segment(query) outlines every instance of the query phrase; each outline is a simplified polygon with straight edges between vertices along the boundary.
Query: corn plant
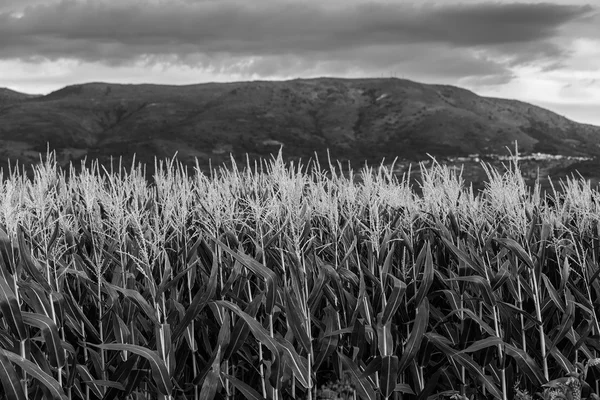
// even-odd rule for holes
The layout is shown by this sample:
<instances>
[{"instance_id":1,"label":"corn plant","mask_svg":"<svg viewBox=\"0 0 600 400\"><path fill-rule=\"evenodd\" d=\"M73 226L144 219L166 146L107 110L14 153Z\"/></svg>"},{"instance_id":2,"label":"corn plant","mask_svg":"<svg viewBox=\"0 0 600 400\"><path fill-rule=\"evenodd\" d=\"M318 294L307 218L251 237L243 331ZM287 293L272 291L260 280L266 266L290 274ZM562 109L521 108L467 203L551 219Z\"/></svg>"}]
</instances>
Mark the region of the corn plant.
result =
<instances>
[{"instance_id":1,"label":"corn plant","mask_svg":"<svg viewBox=\"0 0 600 400\"><path fill-rule=\"evenodd\" d=\"M51 153L29 175L13 170L0 187L0 399L311 399L330 398L375 399L476 398L519 399L537 396L593 397L598 391L600 257L598 192L583 180L567 179L546 195L525 185L516 162L501 172L485 165L488 178L485 189L476 193L464 184L460 174L434 161L429 169L421 165L421 188L414 188L408 175L394 176L392 166L365 167L358 173L333 162L285 163L280 155L272 160L214 169L207 176L198 168L192 173L174 160L156 161L154 176L148 177L142 164L101 166L96 162L66 171L59 169Z\"/></svg>"}]
</instances>

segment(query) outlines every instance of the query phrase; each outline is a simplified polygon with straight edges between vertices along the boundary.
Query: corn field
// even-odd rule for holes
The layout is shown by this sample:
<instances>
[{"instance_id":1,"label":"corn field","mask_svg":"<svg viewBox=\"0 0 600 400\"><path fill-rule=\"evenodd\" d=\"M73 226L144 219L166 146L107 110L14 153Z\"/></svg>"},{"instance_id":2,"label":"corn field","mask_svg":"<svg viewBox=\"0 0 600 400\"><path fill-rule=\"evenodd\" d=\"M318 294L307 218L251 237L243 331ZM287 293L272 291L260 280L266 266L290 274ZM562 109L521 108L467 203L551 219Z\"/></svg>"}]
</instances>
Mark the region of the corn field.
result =
<instances>
[{"instance_id":1,"label":"corn field","mask_svg":"<svg viewBox=\"0 0 600 400\"><path fill-rule=\"evenodd\" d=\"M488 180L484 192L476 193L462 182L460 174L436 163L423 170L418 195L406 177L393 176L391 168L363 168L358 175L337 165L285 164L280 156L262 164L191 173L174 161L157 162L155 175L148 180L141 164L109 171L95 162L78 172L61 170L51 156L33 169L33 178L12 170L0 190L0 399L383 399L462 399L593 398L598 393L600 337L598 314L600 298L600 194L582 179L566 179L547 195L525 185L516 162L500 172L487 167Z\"/></svg>"}]
</instances>

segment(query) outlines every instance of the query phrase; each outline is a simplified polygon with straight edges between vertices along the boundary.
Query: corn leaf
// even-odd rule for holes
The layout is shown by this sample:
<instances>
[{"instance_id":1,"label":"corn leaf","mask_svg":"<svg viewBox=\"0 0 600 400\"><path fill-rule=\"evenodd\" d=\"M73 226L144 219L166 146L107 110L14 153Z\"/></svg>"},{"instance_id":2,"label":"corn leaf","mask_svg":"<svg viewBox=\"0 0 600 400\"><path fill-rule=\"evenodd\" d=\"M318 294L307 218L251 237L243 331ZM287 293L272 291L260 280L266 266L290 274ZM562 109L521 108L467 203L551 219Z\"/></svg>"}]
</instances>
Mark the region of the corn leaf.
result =
<instances>
[{"instance_id":1,"label":"corn leaf","mask_svg":"<svg viewBox=\"0 0 600 400\"><path fill-rule=\"evenodd\" d=\"M107 350L128 351L145 358L150 364L154 381L155 382L160 393L164 395L170 395L173 388L171 380L166 365L156 352L138 345L126 344L103 344L97 345L89 343L89 345Z\"/></svg>"},{"instance_id":2,"label":"corn leaf","mask_svg":"<svg viewBox=\"0 0 600 400\"><path fill-rule=\"evenodd\" d=\"M0 353L0 381L4 394L8 400L25 400L26 398L25 394L21 385L21 382L14 368L8 359L4 354Z\"/></svg>"},{"instance_id":3,"label":"corn leaf","mask_svg":"<svg viewBox=\"0 0 600 400\"><path fill-rule=\"evenodd\" d=\"M0 311L2 311L3 317L10 329L16 336L18 340L23 340L27 338L27 332L24 325L20 308L16 296L3 276L0 276Z\"/></svg>"},{"instance_id":4,"label":"corn leaf","mask_svg":"<svg viewBox=\"0 0 600 400\"><path fill-rule=\"evenodd\" d=\"M416 312L415 320L411 332L403 349L402 350L402 355L399 362L398 373L402 373L414 358L420 346L429 322L429 302L425 296Z\"/></svg>"},{"instance_id":5,"label":"corn leaf","mask_svg":"<svg viewBox=\"0 0 600 400\"><path fill-rule=\"evenodd\" d=\"M534 359L522 350L517 348L514 346L507 343L505 346L505 350L507 355L515 359L519 367L528 377L528 378L538 386L539 386L546 381L542 372L539 366L535 363Z\"/></svg>"},{"instance_id":6,"label":"corn leaf","mask_svg":"<svg viewBox=\"0 0 600 400\"><path fill-rule=\"evenodd\" d=\"M373 386L366 376L361 378L362 374L359 368L354 361L340 352L337 353L339 357L346 370L348 370L352 376L355 389L362 398L368 400L376 400L376 394Z\"/></svg>"},{"instance_id":7,"label":"corn leaf","mask_svg":"<svg viewBox=\"0 0 600 400\"><path fill-rule=\"evenodd\" d=\"M222 374L230 383L245 396L246 399L251 400L264 400L264 397L258 394L258 392L250 386L244 382L238 379L233 376L225 374Z\"/></svg>"},{"instance_id":8,"label":"corn leaf","mask_svg":"<svg viewBox=\"0 0 600 400\"><path fill-rule=\"evenodd\" d=\"M382 365L380 377L380 388L382 396L387 399L391 396L396 389L399 368L399 362L398 357L394 355L395 356L384 356L382 359Z\"/></svg>"},{"instance_id":9,"label":"corn leaf","mask_svg":"<svg viewBox=\"0 0 600 400\"><path fill-rule=\"evenodd\" d=\"M1 349L0 350L0 354L23 369L27 374L32 376L38 380L49 392L54 400L68 400L68 398L59 384L54 378L42 370L36 364L14 353Z\"/></svg>"},{"instance_id":10,"label":"corn leaf","mask_svg":"<svg viewBox=\"0 0 600 400\"><path fill-rule=\"evenodd\" d=\"M39 328L46 344L47 354L50 364L54 367L63 367L65 364L65 357L64 350L61 344L61 340L59 335L58 328L54 322L49 318L47 316L28 312L23 312L22 315L24 323Z\"/></svg>"}]
</instances>

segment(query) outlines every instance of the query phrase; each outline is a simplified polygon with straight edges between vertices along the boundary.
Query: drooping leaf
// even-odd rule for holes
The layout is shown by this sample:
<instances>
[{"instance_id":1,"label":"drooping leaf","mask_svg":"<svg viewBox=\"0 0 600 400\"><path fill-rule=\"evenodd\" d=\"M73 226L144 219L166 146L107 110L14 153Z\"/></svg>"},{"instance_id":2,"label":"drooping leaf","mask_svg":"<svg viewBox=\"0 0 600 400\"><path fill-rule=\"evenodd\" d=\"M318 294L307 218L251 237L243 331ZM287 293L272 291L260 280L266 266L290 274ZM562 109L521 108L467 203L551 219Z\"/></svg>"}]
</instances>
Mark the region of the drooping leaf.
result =
<instances>
[{"instance_id":1,"label":"drooping leaf","mask_svg":"<svg viewBox=\"0 0 600 400\"><path fill-rule=\"evenodd\" d=\"M154 381L161 394L166 395L170 395L173 388L171 380L166 365L156 352L141 346L130 344L125 344L111 343L98 345L89 343L89 345L101 348L107 350L128 351L145 358L150 364Z\"/></svg>"},{"instance_id":2,"label":"drooping leaf","mask_svg":"<svg viewBox=\"0 0 600 400\"><path fill-rule=\"evenodd\" d=\"M522 350L517 348L514 346L507 343L505 346L505 350L507 355L515 359L519 367L528 377L538 387L546 381L542 372L540 368L536 363L534 359Z\"/></svg>"},{"instance_id":3,"label":"drooping leaf","mask_svg":"<svg viewBox=\"0 0 600 400\"><path fill-rule=\"evenodd\" d=\"M28 312L22 312L23 322L29 325L34 326L40 329L46 345L48 359L51 365L56 368L65 366L65 357L64 350L61 344L61 339L56 324L49 318L47 316Z\"/></svg>"},{"instance_id":4,"label":"drooping leaf","mask_svg":"<svg viewBox=\"0 0 600 400\"><path fill-rule=\"evenodd\" d=\"M14 368L8 359L4 354L0 353L0 381L4 394L8 400L25 400L26 398L25 394L21 385L21 382Z\"/></svg>"},{"instance_id":5,"label":"drooping leaf","mask_svg":"<svg viewBox=\"0 0 600 400\"><path fill-rule=\"evenodd\" d=\"M494 240L511 251L529 267L530 269L534 269L534 264L531 258L522 246L518 242L511 238L506 237L502 238L495 238Z\"/></svg>"},{"instance_id":6,"label":"drooping leaf","mask_svg":"<svg viewBox=\"0 0 600 400\"><path fill-rule=\"evenodd\" d=\"M376 394L373 386L366 376L361 378L362 374L359 368L354 361L340 352L337 353L340 359L346 370L348 370L352 376L355 389L362 398L368 400L376 400Z\"/></svg>"},{"instance_id":7,"label":"drooping leaf","mask_svg":"<svg viewBox=\"0 0 600 400\"><path fill-rule=\"evenodd\" d=\"M19 252L23 267L27 273L31 276L33 280L42 286L47 293L52 292L52 289L49 284L45 276L41 272L37 262L32 258L31 253L26 244L25 241L23 228L19 225L17 237L18 237Z\"/></svg>"},{"instance_id":8,"label":"drooping leaf","mask_svg":"<svg viewBox=\"0 0 600 400\"><path fill-rule=\"evenodd\" d=\"M503 340L496 336L490 336L479 340L474 343L464 350L460 351L460 353L470 353L475 352L488 347L496 346L504 344Z\"/></svg>"},{"instance_id":9,"label":"drooping leaf","mask_svg":"<svg viewBox=\"0 0 600 400\"><path fill-rule=\"evenodd\" d=\"M246 399L251 400L264 400L264 397L258 394L255 389L251 387L246 383L230 375L226 374L222 374L230 383L245 396Z\"/></svg>"},{"instance_id":10,"label":"drooping leaf","mask_svg":"<svg viewBox=\"0 0 600 400\"><path fill-rule=\"evenodd\" d=\"M103 396L102 390L100 388L86 366L81 364L76 364L76 369L80 377L81 377L81 381L85 383L89 387L93 394L99 398L102 398Z\"/></svg>"},{"instance_id":11,"label":"drooping leaf","mask_svg":"<svg viewBox=\"0 0 600 400\"><path fill-rule=\"evenodd\" d=\"M300 356L289 342L284 339L276 338L280 349L283 354L285 362L289 365L294 373L294 375L298 381L304 388L309 389L312 387L310 377L309 375L308 362L305 357Z\"/></svg>"},{"instance_id":12,"label":"drooping leaf","mask_svg":"<svg viewBox=\"0 0 600 400\"><path fill-rule=\"evenodd\" d=\"M150 306L150 305L138 291L130 289L123 288L116 285L113 285L105 281L103 285L106 288L110 288L122 294L127 298L131 300L154 324L158 324L159 322L156 316L156 312L154 308Z\"/></svg>"},{"instance_id":13,"label":"drooping leaf","mask_svg":"<svg viewBox=\"0 0 600 400\"><path fill-rule=\"evenodd\" d=\"M242 252L236 252L232 250L226 245L221 242L218 239L214 238L212 239L225 251L247 268L257 275L264 279L267 287L266 294L266 301L265 305L267 313L270 313L275 303L275 294L276 296L275 284L277 277L273 271L253 258Z\"/></svg>"},{"instance_id":14,"label":"drooping leaf","mask_svg":"<svg viewBox=\"0 0 600 400\"><path fill-rule=\"evenodd\" d=\"M456 353L452 359L465 368L469 373L472 378L477 378L480 384L482 384L491 395L498 399L502 399L503 397L501 391L490 377L486 375L482 372L482 367L474 361L471 357L466 354L462 353Z\"/></svg>"},{"instance_id":15,"label":"drooping leaf","mask_svg":"<svg viewBox=\"0 0 600 400\"><path fill-rule=\"evenodd\" d=\"M261 344L265 345L274 355L279 353L277 341L271 337L264 327L254 318L240 309L237 305L225 300L217 300L213 302L220 306L231 310L244 320L257 340L259 340Z\"/></svg>"},{"instance_id":16,"label":"drooping leaf","mask_svg":"<svg viewBox=\"0 0 600 400\"><path fill-rule=\"evenodd\" d=\"M14 353L1 349L0 350L0 354L23 369L28 374L35 378L46 388L55 400L68 400L68 398L59 384L54 378L42 370L41 370L39 366L28 360Z\"/></svg>"},{"instance_id":17,"label":"drooping leaf","mask_svg":"<svg viewBox=\"0 0 600 400\"><path fill-rule=\"evenodd\" d=\"M242 317L236 321L233 331L230 336L229 344L224 353L223 359L227 360L241 348L246 340L250 332L250 327ZM264 294L258 294L246 308L244 312L252 318L255 318L259 307L264 298Z\"/></svg>"}]
</instances>

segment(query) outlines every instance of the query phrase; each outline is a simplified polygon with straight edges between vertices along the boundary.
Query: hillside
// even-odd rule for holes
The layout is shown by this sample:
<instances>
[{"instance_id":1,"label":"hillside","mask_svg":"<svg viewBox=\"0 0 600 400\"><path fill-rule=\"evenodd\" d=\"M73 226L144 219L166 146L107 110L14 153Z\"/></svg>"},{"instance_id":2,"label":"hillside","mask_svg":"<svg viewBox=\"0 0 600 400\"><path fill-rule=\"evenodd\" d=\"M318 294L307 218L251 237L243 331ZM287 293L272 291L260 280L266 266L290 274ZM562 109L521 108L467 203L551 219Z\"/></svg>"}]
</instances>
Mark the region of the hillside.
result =
<instances>
[{"instance_id":1,"label":"hillside","mask_svg":"<svg viewBox=\"0 0 600 400\"><path fill-rule=\"evenodd\" d=\"M0 107L4 105L8 105L21 102L35 98L41 96L22 93L6 88L0 88Z\"/></svg>"},{"instance_id":2,"label":"hillside","mask_svg":"<svg viewBox=\"0 0 600 400\"><path fill-rule=\"evenodd\" d=\"M520 151L594 157L600 154L600 127L576 123L542 108L518 101L483 97L464 89L443 85L428 85L400 79L345 79L321 78L273 82L214 83L180 86L95 83L69 86L44 96L30 96L0 88L0 165L5 166L8 158L28 163L38 161L39 152L46 152L47 143L56 150L62 163L87 157L107 161L110 156L122 156L129 161L135 152L137 161L153 162L154 156L170 157L178 150L178 160L191 164L196 156L202 167L227 161L231 152L241 160L247 152L251 158L266 156L283 146L285 157L306 159L316 154L324 158L328 148L333 157L359 164L398 157L410 160L425 159L428 153L438 157L506 153L506 147L514 148L514 140L518 141Z\"/></svg>"}]
</instances>

